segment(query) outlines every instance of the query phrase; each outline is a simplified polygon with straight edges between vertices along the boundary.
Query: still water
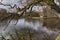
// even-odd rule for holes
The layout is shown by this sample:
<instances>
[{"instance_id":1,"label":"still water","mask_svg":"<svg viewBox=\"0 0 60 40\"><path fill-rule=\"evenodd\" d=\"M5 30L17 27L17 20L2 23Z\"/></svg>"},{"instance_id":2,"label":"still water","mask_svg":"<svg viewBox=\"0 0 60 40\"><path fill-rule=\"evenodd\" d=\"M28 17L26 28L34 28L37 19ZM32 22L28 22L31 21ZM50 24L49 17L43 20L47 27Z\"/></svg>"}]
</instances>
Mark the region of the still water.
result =
<instances>
[{"instance_id":1,"label":"still water","mask_svg":"<svg viewBox=\"0 0 60 40\"><path fill-rule=\"evenodd\" d=\"M10 19L2 21L0 21L0 35L1 37L1 33L5 38L8 34L8 32L12 34L14 34L14 28L16 28L18 30L22 28L27 28L27 27L37 31L43 35L43 34L48 35L50 35L55 34L52 36L55 36L60 33L59 30L55 31L56 30L52 30L46 27L47 26L42 26L40 22L40 20L37 20L29 19L22 18L17 20L14 19L10 20Z\"/></svg>"}]
</instances>

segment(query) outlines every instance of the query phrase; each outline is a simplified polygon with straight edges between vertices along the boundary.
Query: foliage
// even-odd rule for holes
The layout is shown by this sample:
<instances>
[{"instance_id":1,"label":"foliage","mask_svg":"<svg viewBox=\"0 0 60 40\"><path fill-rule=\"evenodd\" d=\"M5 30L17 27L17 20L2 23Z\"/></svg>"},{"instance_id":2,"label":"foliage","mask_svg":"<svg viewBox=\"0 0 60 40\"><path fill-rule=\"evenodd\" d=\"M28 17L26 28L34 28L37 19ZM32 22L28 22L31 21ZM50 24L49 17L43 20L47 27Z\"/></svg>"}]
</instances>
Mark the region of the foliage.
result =
<instances>
[{"instance_id":1,"label":"foliage","mask_svg":"<svg viewBox=\"0 0 60 40\"><path fill-rule=\"evenodd\" d=\"M51 6L55 5L54 4L54 0L47 0L46 3Z\"/></svg>"},{"instance_id":2,"label":"foliage","mask_svg":"<svg viewBox=\"0 0 60 40\"><path fill-rule=\"evenodd\" d=\"M58 35L56 39L56 40L60 40L60 35Z\"/></svg>"}]
</instances>

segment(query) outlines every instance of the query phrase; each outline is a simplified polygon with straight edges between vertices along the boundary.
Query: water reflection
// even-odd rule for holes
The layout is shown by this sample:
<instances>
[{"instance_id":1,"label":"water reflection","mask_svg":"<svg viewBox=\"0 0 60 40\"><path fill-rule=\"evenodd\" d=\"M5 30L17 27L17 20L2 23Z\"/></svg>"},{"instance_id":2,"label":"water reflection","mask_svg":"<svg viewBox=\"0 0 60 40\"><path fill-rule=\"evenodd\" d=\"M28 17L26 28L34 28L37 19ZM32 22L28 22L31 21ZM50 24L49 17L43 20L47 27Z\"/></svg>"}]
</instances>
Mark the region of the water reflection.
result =
<instances>
[{"instance_id":1,"label":"water reflection","mask_svg":"<svg viewBox=\"0 0 60 40\"><path fill-rule=\"evenodd\" d=\"M47 34L50 35L55 34L55 35L59 33L59 31L54 31L42 26L39 20L35 20L29 19L31 20L27 20L24 18L22 18L18 20L14 20L14 19L9 22L9 20L6 20L2 22L0 22L0 32L5 36L9 35L6 33L11 32L9 33L14 34L14 30L15 32L14 28L17 28L15 29L20 30L22 28L26 28L27 27L37 31L43 35L43 34Z\"/></svg>"},{"instance_id":2,"label":"water reflection","mask_svg":"<svg viewBox=\"0 0 60 40\"><path fill-rule=\"evenodd\" d=\"M7 28L6 29L6 30L9 29L7 30L11 29L9 30L14 29L14 27L17 29L24 28L25 27L32 28L36 30L39 28L37 27L42 27L42 24L41 26L39 20L37 20L31 21L33 20L28 21L23 18L22 19L16 20L11 20L10 23L9 23Z\"/></svg>"}]
</instances>

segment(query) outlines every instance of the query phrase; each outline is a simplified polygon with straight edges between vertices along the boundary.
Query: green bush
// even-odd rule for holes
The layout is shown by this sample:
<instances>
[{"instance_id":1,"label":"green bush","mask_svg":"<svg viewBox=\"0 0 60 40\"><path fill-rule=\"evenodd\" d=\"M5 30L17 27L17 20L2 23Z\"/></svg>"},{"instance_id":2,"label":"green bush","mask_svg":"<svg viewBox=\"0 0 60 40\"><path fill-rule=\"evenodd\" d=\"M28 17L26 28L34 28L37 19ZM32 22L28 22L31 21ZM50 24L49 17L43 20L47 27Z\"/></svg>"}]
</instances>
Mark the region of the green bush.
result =
<instances>
[{"instance_id":1,"label":"green bush","mask_svg":"<svg viewBox=\"0 0 60 40\"><path fill-rule=\"evenodd\" d=\"M47 0L46 3L51 6L55 5L54 4L54 0Z\"/></svg>"}]
</instances>

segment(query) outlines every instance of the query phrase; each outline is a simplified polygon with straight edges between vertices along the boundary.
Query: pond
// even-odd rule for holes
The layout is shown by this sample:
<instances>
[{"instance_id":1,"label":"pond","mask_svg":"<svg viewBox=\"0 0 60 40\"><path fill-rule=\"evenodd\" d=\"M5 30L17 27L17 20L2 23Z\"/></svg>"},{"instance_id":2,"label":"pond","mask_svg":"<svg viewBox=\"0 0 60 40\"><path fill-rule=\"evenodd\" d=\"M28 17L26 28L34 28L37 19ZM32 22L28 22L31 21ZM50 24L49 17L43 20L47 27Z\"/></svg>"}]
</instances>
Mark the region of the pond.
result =
<instances>
[{"instance_id":1,"label":"pond","mask_svg":"<svg viewBox=\"0 0 60 40\"><path fill-rule=\"evenodd\" d=\"M2 36L3 35L5 39L8 39L9 35L8 33L12 34L11 34L16 36L16 35L14 31L15 31L15 29L18 30L19 32L23 30L19 30L23 28L27 28L27 29L30 29L32 32L34 29L35 31L39 32L33 36L37 36L37 38L39 38L38 35L40 35L41 38L39 40L41 39L42 40L45 38L45 39L48 39L46 38L46 35L48 35L48 37L50 37L51 38L51 40L55 39L57 35L59 34L60 32L59 32L60 30L53 30L46 27L46 26L42 26L39 19L26 19L26 18L21 18L17 20L16 19L7 19L3 21L0 21L0 36ZM51 38L50 36L52 36L53 35L53 38ZM41 36L45 36L45 37L41 37ZM38 33L40 33L38 34ZM24 31L23 31L24 32ZM17 40L17 39L16 39ZM36 39L35 39L36 40ZM50 39L49 40L50 40Z\"/></svg>"}]
</instances>

